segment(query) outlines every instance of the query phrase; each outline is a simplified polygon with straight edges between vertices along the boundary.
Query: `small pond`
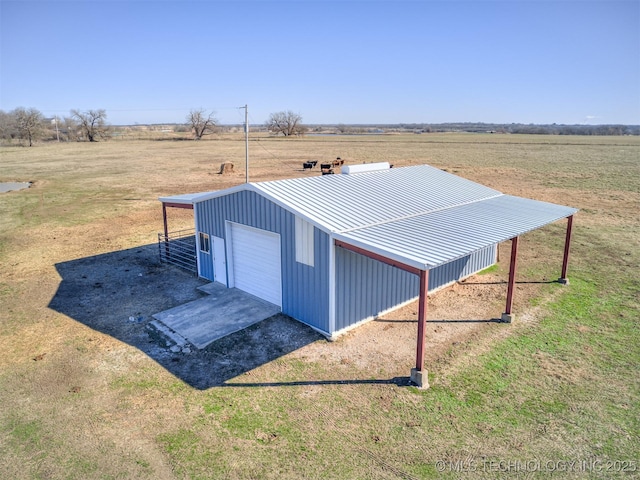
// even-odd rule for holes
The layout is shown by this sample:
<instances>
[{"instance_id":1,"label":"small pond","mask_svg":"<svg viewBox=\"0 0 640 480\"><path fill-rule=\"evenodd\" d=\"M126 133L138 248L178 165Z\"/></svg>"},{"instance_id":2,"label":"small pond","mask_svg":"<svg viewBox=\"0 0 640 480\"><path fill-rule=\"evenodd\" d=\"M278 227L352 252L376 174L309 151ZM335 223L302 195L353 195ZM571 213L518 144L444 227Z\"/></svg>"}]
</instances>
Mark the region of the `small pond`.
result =
<instances>
[{"instance_id":1,"label":"small pond","mask_svg":"<svg viewBox=\"0 0 640 480\"><path fill-rule=\"evenodd\" d=\"M31 182L0 182L0 193L2 193L29 188L31 186Z\"/></svg>"}]
</instances>

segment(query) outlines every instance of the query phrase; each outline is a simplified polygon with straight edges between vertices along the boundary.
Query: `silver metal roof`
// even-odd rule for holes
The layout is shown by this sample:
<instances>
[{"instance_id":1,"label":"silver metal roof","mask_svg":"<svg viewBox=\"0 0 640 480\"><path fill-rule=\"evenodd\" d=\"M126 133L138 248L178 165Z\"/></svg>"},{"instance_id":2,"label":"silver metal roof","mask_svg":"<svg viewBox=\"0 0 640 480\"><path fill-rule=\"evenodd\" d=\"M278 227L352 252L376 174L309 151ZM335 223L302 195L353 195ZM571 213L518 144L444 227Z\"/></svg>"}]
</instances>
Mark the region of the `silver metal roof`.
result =
<instances>
[{"instance_id":1,"label":"silver metal roof","mask_svg":"<svg viewBox=\"0 0 640 480\"><path fill-rule=\"evenodd\" d=\"M432 268L451 261L483 248L515 237L576 213L573 208L507 195L502 195L492 198L447 209L333 235L337 239L423 270Z\"/></svg>"},{"instance_id":2,"label":"silver metal roof","mask_svg":"<svg viewBox=\"0 0 640 480\"><path fill-rule=\"evenodd\" d=\"M429 269L496 243L509 239L571 215L578 211L573 208L508 195L430 166L421 165L347 175L329 175L246 184L220 191L161 198L163 202L194 203L244 190L255 191L327 232L337 239L421 269Z\"/></svg>"},{"instance_id":3,"label":"silver metal roof","mask_svg":"<svg viewBox=\"0 0 640 480\"><path fill-rule=\"evenodd\" d=\"M494 197L502 194L495 190L427 165L422 165L348 175L330 175L255 183L256 189L266 196L291 207L297 212L332 232L342 232L439 210Z\"/></svg>"},{"instance_id":4,"label":"silver metal roof","mask_svg":"<svg viewBox=\"0 0 640 480\"><path fill-rule=\"evenodd\" d=\"M200 193L193 193L189 194L185 194L177 195L166 197L160 197L159 200L164 203L172 203L189 205L193 205L202 194Z\"/></svg>"}]
</instances>

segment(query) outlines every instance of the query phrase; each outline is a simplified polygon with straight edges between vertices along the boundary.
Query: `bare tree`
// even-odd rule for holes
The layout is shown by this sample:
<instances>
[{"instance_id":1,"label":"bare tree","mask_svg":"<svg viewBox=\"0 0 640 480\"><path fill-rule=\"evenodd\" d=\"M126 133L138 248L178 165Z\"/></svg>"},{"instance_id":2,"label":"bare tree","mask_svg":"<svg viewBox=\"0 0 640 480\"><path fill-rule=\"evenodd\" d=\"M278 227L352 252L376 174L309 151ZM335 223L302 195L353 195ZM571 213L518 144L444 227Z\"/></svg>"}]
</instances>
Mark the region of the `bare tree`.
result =
<instances>
[{"instance_id":1,"label":"bare tree","mask_svg":"<svg viewBox=\"0 0 640 480\"><path fill-rule=\"evenodd\" d=\"M307 128L301 124L302 118L300 114L297 114L291 111L282 111L270 114L269 118L265 123L268 130L274 133L278 134L282 133L285 137L293 135L302 135L306 132Z\"/></svg>"},{"instance_id":2,"label":"bare tree","mask_svg":"<svg viewBox=\"0 0 640 480\"><path fill-rule=\"evenodd\" d=\"M213 111L209 113L203 109L199 109L197 110L191 110L187 116L187 126L190 127L194 135L194 140L200 140L204 135L214 133L217 124L217 120Z\"/></svg>"},{"instance_id":3,"label":"bare tree","mask_svg":"<svg viewBox=\"0 0 640 480\"><path fill-rule=\"evenodd\" d=\"M65 141L78 141L79 139L78 132L79 130L77 122L71 117L63 117L60 128L62 135L62 139Z\"/></svg>"},{"instance_id":4,"label":"bare tree","mask_svg":"<svg viewBox=\"0 0 640 480\"><path fill-rule=\"evenodd\" d=\"M11 140L17 137L15 115L15 111L7 112L0 110L0 137L4 140Z\"/></svg>"},{"instance_id":5,"label":"bare tree","mask_svg":"<svg viewBox=\"0 0 640 480\"><path fill-rule=\"evenodd\" d=\"M33 142L42 132L42 124L43 116L41 112L34 108L27 109L23 107L18 107L13 112L17 130L19 134L20 138L28 140L30 148L33 144Z\"/></svg>"},{"instance_id":6,"label":"bare tree","mask_svg":"<svg viewBox=\"0 0 640 480\"><path fill-rule=\"evenodd\" d=\"M103 108L98 110L90 110L83 112L76 110L71 110L71 117L77 124L84 137L91 142L96 142L100 138L106 138L108 135L108 128L106 122L107 113Z\"/></svg>"}]
</instances>

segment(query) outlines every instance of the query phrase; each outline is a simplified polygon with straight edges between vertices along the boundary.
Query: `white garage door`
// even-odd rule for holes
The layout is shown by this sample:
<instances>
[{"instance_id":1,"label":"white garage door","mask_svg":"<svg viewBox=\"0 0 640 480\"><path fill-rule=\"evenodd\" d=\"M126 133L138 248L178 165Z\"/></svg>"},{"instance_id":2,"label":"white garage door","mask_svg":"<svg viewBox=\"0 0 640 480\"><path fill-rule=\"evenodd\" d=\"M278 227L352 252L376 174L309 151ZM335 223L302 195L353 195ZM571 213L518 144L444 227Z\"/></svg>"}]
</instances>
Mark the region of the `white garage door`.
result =
<instances>
[{"instance_id":1,"label":"white garage door","mask_svg":"<svg viewBox=\"0 0 640 480\"><path fill-rule=\"evenodd\" d=\"M281 279L281 261L280 236L274 233L238 224L231 224L230 232L231 236L233 283L235 287L265 300L278 306L282 306Z\"/></svg>"}]
</instances>

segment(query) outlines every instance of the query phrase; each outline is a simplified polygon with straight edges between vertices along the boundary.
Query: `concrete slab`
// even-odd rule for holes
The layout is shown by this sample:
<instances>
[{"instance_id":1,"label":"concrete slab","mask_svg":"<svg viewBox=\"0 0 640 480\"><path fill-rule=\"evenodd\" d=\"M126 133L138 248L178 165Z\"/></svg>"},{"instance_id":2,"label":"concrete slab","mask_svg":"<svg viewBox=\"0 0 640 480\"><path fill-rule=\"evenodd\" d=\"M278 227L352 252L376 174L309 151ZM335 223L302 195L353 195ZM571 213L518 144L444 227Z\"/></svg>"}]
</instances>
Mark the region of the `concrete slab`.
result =
<instances>
[{"instance_id":1,"label":"concrete slab","mask_svg":"<svg viewBox=\"0 0 640 480\"><path fill-rule=\"evenodd\" d=\"M233 288L229 289L222 285L214 282L198 288L210 295L153 315L153 317L186 339L200 350L214 341L248 327L280 312L281 308L240 290Z\"/></svg>"},{"instance_id":2,"label":"concrete slab","mask_svg":"<svg viewBox=\"0 0 640 480\"><path fill-rule=\"evenodd\" d=\"M181 335L169 328L158 320L154 320L150 322L151 326L164 335L170 339L178 346L181 348L187 344L187 340Z\"/></svg>"}]
</instances>

